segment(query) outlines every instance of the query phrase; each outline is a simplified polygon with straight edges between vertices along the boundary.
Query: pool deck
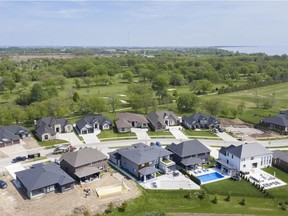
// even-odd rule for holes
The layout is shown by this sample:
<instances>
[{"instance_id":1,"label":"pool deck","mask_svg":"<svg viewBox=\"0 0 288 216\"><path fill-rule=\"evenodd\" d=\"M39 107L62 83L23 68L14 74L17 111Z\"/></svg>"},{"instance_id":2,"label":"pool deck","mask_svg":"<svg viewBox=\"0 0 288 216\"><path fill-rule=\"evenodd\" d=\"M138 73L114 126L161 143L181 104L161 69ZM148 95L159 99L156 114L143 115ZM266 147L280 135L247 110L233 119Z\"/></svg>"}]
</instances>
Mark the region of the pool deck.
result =
<instances>
[{"instance_id":1,"label":"pool deck","mask_svg":"<svg viewBox=\"0 0 288 216\"><path fill-rule=\"evenodd\" d=\"M221 173L220 169L214 168L208 168L208 169L200 167L192 171L189 171L189 173L197 177L198 176L200 176L216 172L223 176L223 178L218 178L210 181L204 182L201 181L201 185L219 181L226 179L231 178L231 176Z\"/></svg>"}]
</instances>

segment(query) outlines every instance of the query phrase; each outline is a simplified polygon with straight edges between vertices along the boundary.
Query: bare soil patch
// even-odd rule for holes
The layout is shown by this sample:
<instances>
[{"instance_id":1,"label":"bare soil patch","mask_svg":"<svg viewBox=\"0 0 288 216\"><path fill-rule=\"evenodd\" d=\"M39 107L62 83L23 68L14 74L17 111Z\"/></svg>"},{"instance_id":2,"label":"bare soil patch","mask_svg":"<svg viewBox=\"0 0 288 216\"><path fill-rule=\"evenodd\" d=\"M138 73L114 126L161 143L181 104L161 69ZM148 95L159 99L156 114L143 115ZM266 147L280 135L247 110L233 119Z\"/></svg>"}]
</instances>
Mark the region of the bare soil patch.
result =
<instances>
[{"instance_id":1,"label":"bare soil patch","mask_svg":"<svg viewBox=\"0 0 288 216\"><path fill-rule=\"evenodd\" d=\"M112 202L114 206L118 206L122 204L123 201L132 199L140 195L140 190L137 188L136 183L125 178L123 181L126 183L130 190L126 193L103 198L99 198L96 194L95 188L101 186L105 186L117 183L120 181L113 177L110 171L102 174L101 179L84 185L75 185L75 189L62 193L52 193L30 200L25 196L21 190L17 190L11 181L12 177L8 175L0 178L8 182L8 188L0 191L0 211L2 216L21 216L25 215L34 216L51 216L76 215L83 214L83 211L88 210L93 214L102 213L107 209L109 203ZM84 191L85 187L91 189L91 195L86 197Z\"/></svg>"},{"instance_id":2,"label":"bare soil patch","mask_svg":"<svg viewBox=\"0 0 288 216\"><path fill-rule=\"evenodd\" d=\"M0 159L3 159L8 157L6 154L1 151L1 148L0 151Z\"/></svg>"},{"instance_id":3,"label":"bare soil patch","mask_svg":"<svg viewBox=\"0 0 288 216\"><path fill-rule=\"evenodd\" d=\"M27 137L22 140L27 144L22 145L27 149L31 149L39 147L39 146L37 142L34 138L30 137Z\"/></svg>"}]
</instances>

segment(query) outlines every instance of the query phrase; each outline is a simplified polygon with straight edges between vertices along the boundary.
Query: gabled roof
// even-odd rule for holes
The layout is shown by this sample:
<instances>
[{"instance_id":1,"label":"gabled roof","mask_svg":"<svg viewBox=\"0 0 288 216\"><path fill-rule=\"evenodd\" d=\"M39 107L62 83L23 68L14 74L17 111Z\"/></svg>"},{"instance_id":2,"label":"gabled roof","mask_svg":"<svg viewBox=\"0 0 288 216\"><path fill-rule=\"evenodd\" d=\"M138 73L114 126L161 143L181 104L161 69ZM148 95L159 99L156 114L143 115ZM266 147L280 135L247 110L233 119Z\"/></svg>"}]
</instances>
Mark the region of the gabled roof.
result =
<instances>
[{"instance_id":1,"label":"gabled roof","mask_svg":"<svg viewBox=\"0 0 288 216\"><path fill-rule=\"evenodd\" d=\"M288 110L287 110L280 111L280 115L281 114L288 116Z\"/></svg>"},{"instance_id":2,"label":"gabled roof","mask_svg":"<svg viewBox=\"0 0 288 216\"><path fill-rule=\"evenodd\" d=\"M190 124L193 124L200 123L200 121L205 119L207 120L207 124L209 125L213 123L219 123L219 122L215 116L212 116L200 113L196 113L190 116L189 117L185 116L182 117L182 121L184 121Z\"/></svg>"},{"instance_id":3,"label":"gabled roof","mask_svg":"<svg viewBox=\"0 0 288 216\"><path fill-rule=\"evenodd\" d=\"M227 147L230 149L226 149L226 151L239 158L246 158L258 156L270 154L272 154L273 153L258 143L251 143L249 144L243 144L238 146L230 147L231 146Z\"/></svg>"},{"instance_id":4,"label":"gabled roof","mask_svg":"<svg viewBox=\"0 0 288 216\"><path fill-rule=\"evenodd\" d=\"M117 128L132 128L132 125L127 121L123 119L120 119L116 121L115 120L115 124Z\"/></svg>"},{"instance_id":5,"label":"gabled roof","mask_svg":"<svg viewBox=\"0 0 288 216\"><path fill-rule=\"evenodd\" d=\"M204 144L197 140L187 140L189 141L185 141L178 144L173 143L165 148L171 151L175 154L181 157L185 157L199 154L204 153L210 152L211 150L204 145Z\"/></svg>"},{"instance_id":6,"label":"gabled roof","mask_svg":"<svg viewBox=\"0 0 288 216\"><path fill-rule=\"evenodd\" d=\"M140 168L139 173L143 175L147 175L155 173L159 171L157 168L153 167L145 167L141 169Z\"/></svg>"},{"instance_id":7,"label":"gabled roof","mask_svg":"<svg viewBox=\"0 0 288 216\"><path fill-rule=\"evenodd\" d=\"M198 164L201 164L203 162L200 158L194 157L188 157L190 158L182 159L181 162L184 166L190 166Z\"/></svg>"},{"instance_id":8,"label":"gabled roof","mask_svg":"<svg viewBox=\"0 0 288 216\"><path fill-rule=\"evenodd\" d=\"M67 119L63 118L46 117L45 117L39 120L39 121L43 122L47 125L51 127L52 126L56 125L57 124L61 124L59 125L64 126L68 124L68 123Z\"/></svg>"},{"instance_id":9,"label":"gabled roof","mask_svg":"<svg viewBox=\"0 0 288 216\"><path fill-rule=\"evenodd\" d=\"M226 152L230 149L235 147L237 146L231 145L227 147L221 147L219 151L219 153L220 153L224 155L226 155Z\"/></svg>"},{"instance_id":10,"label":"gabled roof","mask_svg":"<svg viewBox=\"0 0 288 216\"><path fill-rule=\"evenodd\" d=\"M266 118L261 120L261 122L277 125L281 126L288 127L288 115L280 114L278 114L278 115Z\"/></svg>"},{"instance_id":11,"label":"gabled roof","mask_svg":"<svg viewBox=\"0 0 288 216\"><path fill-rule=\"evenodd\" d=\"M60 186L68 184L73 183L76 181L72 178L60 168L60 166L54 163L46 164L44 164L40 163L42 164L37 164L35 165L31 168L26 170L20 171L15 173L17 178L21 181L24 186L30 191L42 188L51 185L59 184Z\"/></svg>"},{"instance_id":12,"label":"gabled roof","mask_svg":"<svg viewBox=\"0 0 288 216\"><path fill-rule=\"evenodd\" d=\"M165 122L165 116L173 117L176 120L178 120L178 118L173 112L169 111L161 110L163 111L153 111L148 114L147 117L148 120L151 124L156 125L159 123L162 125L166 125Z\"/></svg>"},{"instance_id":13,"label":"gabled roof","mask_svg":"<svg viewBox=\"0 0 288 216\"><path fill-rule=\"evenodd\" d=\"M112 123L112 121L108 118L105 117L101 115L96 115L94 116L87 116L81 119L76 122L76 125L80 130L88 125L88 126L92 126L94 123L98 122L100 126L103 126L104 123L107 123L111 125Z\"/></svg>"},{"instance_id":14,"label":"gabled roof","mask_svg":"<svg viewBox=\"0 0 288 216\"><path fill-rule=\"evenodd\" d=\"M142 115L134 113L130 113L126 112L127 113L120 113L118 114L118 118L124 120L128 122L139 122L143 124L146 123L148 123L148 121L144 115Z\"/></svg>"},{"instance_id":15,"label":"gabled roof","mask_svg":"<svg viewBox=\"0 0 288 216\"><path fill-rule=\"evenodd\" d=\"M288 163L288 151L284 151L277 150L273 151L273 158L277 159L278 158L283 161L284 161Z\"/></svg>"},{"instance_id":16,"label":"gabled roof","mask_svg":"<svg viewBox=\"0 0 288 216\"><path fill-rule=\"evenodd\" d=\"M57 133L54 131L54 127L56 124L60 124L62 128L70 123L66 120L68 119L63 118L45 117L36 122L35 129L36 133L40 136L45 133L48 133L52 135L54 135Z\"/></svg>"},{"instance_id":17,"label":"gabled roof","mask_svg":"<svg viewBox=\"0 0 288 216\"><path fill-rule=\"evenodd\" d=\"M115 154L116 153L117 153L123 157L127 158L129 160L134 163L138 165L153 161L159 158L173 154L172 153L172 152L157 146L148 146L142 143L137 143L139 144L135 144L130 147L116 150Z\"/></svg>"},{"instance_id":18,"label":"gabled roof","mask_svg":"<svg viewBox=\"0 0 288 216\"><path fill-rule=\"evenodd\" d=\"M76 168L82 166L91 164L91 163L107 159L107 156L103 154L103 153L96 149L90 148L83 148L75 152L68 152L62 155L60 159L60 163L61 162L64 160L71 165Z\"/></svg>"}]
</instances>

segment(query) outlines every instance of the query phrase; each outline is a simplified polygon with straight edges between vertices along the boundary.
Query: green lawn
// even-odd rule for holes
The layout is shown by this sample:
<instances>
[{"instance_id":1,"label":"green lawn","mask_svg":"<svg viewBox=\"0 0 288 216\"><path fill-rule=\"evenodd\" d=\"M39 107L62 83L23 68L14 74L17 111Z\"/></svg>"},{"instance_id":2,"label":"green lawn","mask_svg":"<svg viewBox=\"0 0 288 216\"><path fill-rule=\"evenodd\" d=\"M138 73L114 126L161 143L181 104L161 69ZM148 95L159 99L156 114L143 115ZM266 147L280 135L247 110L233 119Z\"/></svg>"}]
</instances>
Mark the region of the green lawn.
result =
<instances>
[{"instance_id":1,"label":"green lawn","mask_svg":"<svg viewBox=\"0 0 288 216\"><path fill-rule=\"evenodd\" d=\"M199 137L203 136L212 137L218 137L217 135L210 130L203 130L199 131L191 130L184 130L182 131L185 135L190 136L194 136Z\"/></svg>"},{"instance_id":2,"label":"green lawn","mask_svg":"<svg viewBox=\"0 0 288 216\"><path fill-rule=\"evenodd\" d=\"M141 189L143 194L139 197L129 202L125 212L123 212L119 209L115 209L110 215L130 215L141 216L149 212L179 213L196 213L235 214L267 215L284 215L285 212L278 207L277 202L272 199L264 198L257 198L249 197L245 196L247 205L243 206L239 204L243 196L237 197L232 195L232 198L230 202L225 201L226 196L218 196L219 204L214 204L210 201L214 198L214 194L202 200L197 199L197 192L192 190L192 198L190 199L185 198L187 191L182 190L172 191L163 191L145 190Z\"/></svg>"},{"instance_id":3,"label":"green lawn","mask_svg":"<svg viewBox=\"0 0 288 216\"><path fill-rule=\"evenodd\" d=\"M121 138L125 137L130 138L137 138L136 134L134 132L126 133L117 133L112 130L103 130L105 131L100 131L102 132L98 135L97 136L101 141L101 139L112 138Z\"/></svg>"},{"instance_id":4,"label":"green lawn","mask_svg":"<svg viewBox=\"0 0 288 216\"><path fill-rule=\"evenodd\" d=\"M166 131L148 131L147 134L151 137L162 137L160 136L165 137L174 137L169 130L164 130Z\"/></svg>"},{"instance_id":5,"label":"green lawn","mask_svg":"<svg viewBox=\"0 0 288 216\"><path fill-rule=\"evenodd\" d=\"M264 168L263 170L266 172L272 174L270 175L274 175L275 172L275 176L281 180L287 183L288 185L288 174L281 171L273 167L268 167L270 168Z\"/></svg>"},{"instance_id":6,"label":"green lawn","mask_svg":"<svg viewBox=\"0 0 288 216\"><path fill-rule=\"evenodd\" d=\"M65 140L55 139L57 140L52 140L41 142L42 141L38 141L38 144L43 147L52 147L54 145L67 143L69 142Z\"/></svg>"}]
</instances>

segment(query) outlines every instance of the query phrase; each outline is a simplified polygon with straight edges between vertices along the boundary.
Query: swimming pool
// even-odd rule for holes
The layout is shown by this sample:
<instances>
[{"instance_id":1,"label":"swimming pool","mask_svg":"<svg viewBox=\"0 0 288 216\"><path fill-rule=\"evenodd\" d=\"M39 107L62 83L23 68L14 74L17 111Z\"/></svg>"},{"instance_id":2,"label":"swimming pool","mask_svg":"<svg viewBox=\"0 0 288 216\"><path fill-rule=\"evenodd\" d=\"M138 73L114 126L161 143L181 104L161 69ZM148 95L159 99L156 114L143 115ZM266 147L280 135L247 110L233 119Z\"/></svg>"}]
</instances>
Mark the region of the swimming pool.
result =
<instances>
[{"instance_id":1,"label":"swimming pool","mask_svg":"<svg viewBox=\"0 0 288 216\"><path fill-rule=\"evenodd\" d=\"M221 179L225 177L223 176L217 172L213 172L213 173L206 174L198 176L197 175L198 180L199 178L202 184L203 183L211 181Z\"/></svg>"}]
</instances>

